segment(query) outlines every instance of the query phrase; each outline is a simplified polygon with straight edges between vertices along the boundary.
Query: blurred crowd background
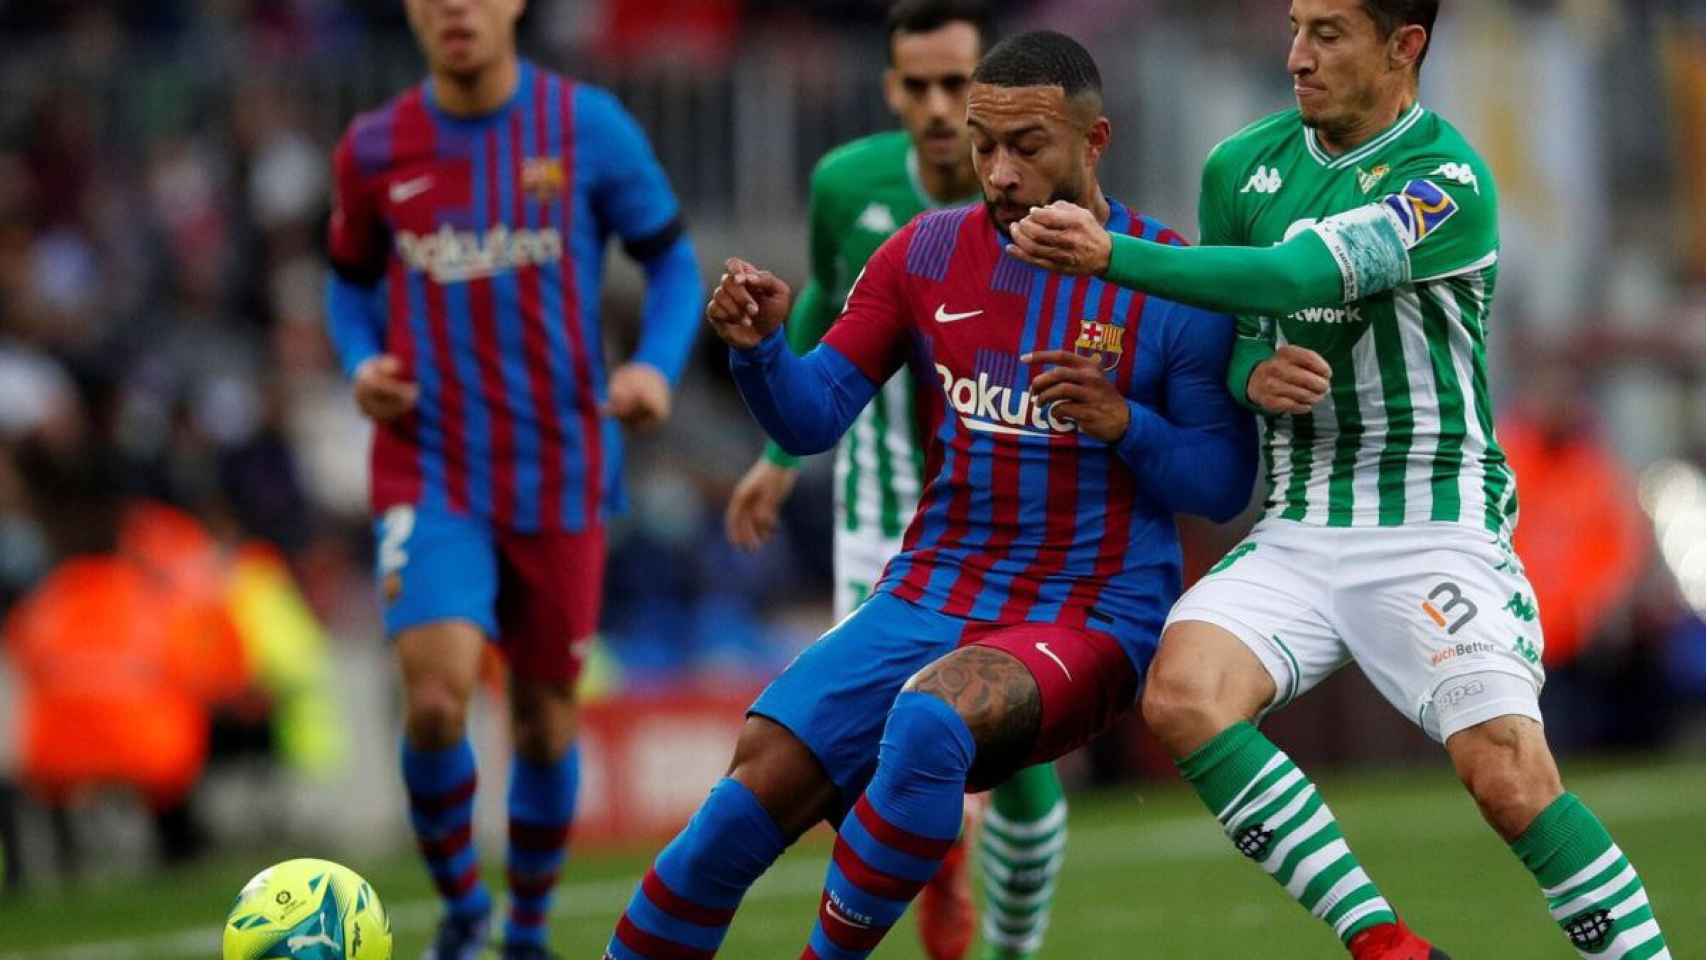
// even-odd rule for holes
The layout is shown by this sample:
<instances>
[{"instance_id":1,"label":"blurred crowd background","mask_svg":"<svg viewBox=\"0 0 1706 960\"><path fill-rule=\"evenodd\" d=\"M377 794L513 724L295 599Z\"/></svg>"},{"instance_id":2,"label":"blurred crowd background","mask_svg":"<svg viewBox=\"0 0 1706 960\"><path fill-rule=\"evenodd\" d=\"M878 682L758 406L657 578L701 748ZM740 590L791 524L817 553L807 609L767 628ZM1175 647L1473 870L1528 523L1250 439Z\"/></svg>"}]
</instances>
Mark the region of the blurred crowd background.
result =
<instances>
[{"instance_id":1,"label":"blurred crowd background","mask_svg":"<svg viewBox=\"0 0 1706 960\"><path fill-rule=\"evenodd\" d=\"M321 329L329 148L349 118L418 80L422 71L397 0L0 0L0 611L0 831L9 883L112 864L110 840L138 822L154 855L177 861L229 840L255 802L290 805L298 822L336 806L347 832L403 836L393 760L396 702L371 579L365 477L367 433ZM1546 630L1550 735L1564 751L1685 749L1706 739L1706 6L1691 0L1479 0L1449 4L1424 72L1424 101L1460 126L1496 171L1503 200L1504 267L1490 354L1504 440L1518 468L1523 509L1517 544L1535 584ZM523 23L524 49L542 64L612 87L648 131L681 199L708 278L736 252L797 279L805 273L805 183L814 160L832 145L891 125L880 96L883 5L875 0L535 0ZM633 509L613 528L603 638L589 693L661 701L690 690L752 690L827 624L829 602L828 462L808 466L777 541L758 555L738 555L722 539L722 505L761 442L727 380L724 353L707 335L681 388L671 424L634 444L628 475ZM1103 67L1116 140L1102 172L1110 191L1194 236L1197 171L1213 143L1289 99L1283 5L1269 0L1015 0L997 5L1003 26L1050 25L1086 40ZM1434 753L1352 676L1277 721L1300 760L1391 763ZM1080 779L1165 774L1139 730L1124 729L1077 762ZM607 303L608 350L622 355L631 344L639 287L632 269L617 268Z\"/></svg>"}]
</instances>

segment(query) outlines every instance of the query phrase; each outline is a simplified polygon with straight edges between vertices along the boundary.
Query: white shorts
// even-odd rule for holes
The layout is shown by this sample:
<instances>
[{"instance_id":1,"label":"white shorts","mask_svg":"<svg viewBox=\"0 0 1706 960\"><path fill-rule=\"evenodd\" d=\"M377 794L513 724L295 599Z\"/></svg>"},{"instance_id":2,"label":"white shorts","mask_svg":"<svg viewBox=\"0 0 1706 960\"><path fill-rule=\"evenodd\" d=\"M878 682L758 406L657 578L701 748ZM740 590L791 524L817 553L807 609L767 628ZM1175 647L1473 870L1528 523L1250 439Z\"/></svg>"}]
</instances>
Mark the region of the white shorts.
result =
<instances>
[{"instance_id":1,"label":"white shorts","mask_svg":"<svg viewBox=\"0 0 1706 960\"><path fill-rule=\"evenodd\" d=\"M902 538L890 538L877 534L849 531L837 523L833 539L833 570L835 579L834 602L835 606L834 617L839 622L863 602L880 579L888 561L901 550Z\"/></svg>"},{"instance_id":2,"label":"white shorts","mask_svg":"<svg viewBox=\"0 0 1706 960\"><path fill-rule=\"evenodd\" d=\"M1499 716L1518 715L1540 720L1538 697L1545 675L1540 663L1543 641L1534 594L1516 557L1491 534L1460 524L1432 523L1390 527L1332 528L1273 519L1263 521L1173 607L1167 623L1203 620L1235 634L1262 661L1278 688L1268 712L1285 706L1353 660L1385 698L1440 743L1458 732Z\"/></svg>"}]
</instances>

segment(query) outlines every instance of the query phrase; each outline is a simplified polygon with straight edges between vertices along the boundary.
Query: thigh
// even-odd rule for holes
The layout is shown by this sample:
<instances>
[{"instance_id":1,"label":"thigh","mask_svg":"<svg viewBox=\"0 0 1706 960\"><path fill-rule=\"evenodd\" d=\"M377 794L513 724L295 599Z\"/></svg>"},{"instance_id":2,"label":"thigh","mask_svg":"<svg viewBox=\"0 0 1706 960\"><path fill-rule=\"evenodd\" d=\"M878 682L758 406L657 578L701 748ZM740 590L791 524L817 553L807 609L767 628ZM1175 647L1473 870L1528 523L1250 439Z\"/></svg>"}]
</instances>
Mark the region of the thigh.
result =
<instances>
[{"instance_id":1,"label":"thigh","mask_svg":"<svg viewBox=\"0 0 1706 960\"><path fill-rule=\"evenodd\" d=\"M1024 666L1034 680L1040 701L1040 718L1036 734L1025 755L1017 758L1012 770L990 772L995 783L1021 768L1057 758L1087 743L1135 703L1140 680L1133 658L1111 634L1040 622L996 627L973 628L967 631L966 644L1003 651Z\"/></svg>"},{"instance_id":2,"label":"thigh","mask_svg":"<svg viewBox=\"0 0 1706 960\"><path fill-rule=\"evenodd\" d=\"M954 649L964 628L963 621L936 614L883 593L874 596L797 657L759 696L747 712L782 725L813 753L849 805L857 797L874 771L881 735L890 707L907 680L916 672Z\"/></svg>"},{"instance_id":3,"label":"thigh","mask_svg":"<svg viewBox=\"0 0 1706 960\"><path fill-rule=\"evenodd\" d=\"M516 680L570 689L578 677L584 660L585 646L597 631L605 562L604 534L600 526L582 532L499 533L498 638Z\"/></svg>"},{"instance_id":4,"label":"thigh","mask_svg":"<svg viewBox=\"0 0 1706 960\"><path fill-rule=\"evenodd\" d=\"M835 582L834 597L834 615L838 620L845 617L870 596L875 585L880 579L888 561L899 551L901 541L865 532L850 531L838 523L834 530L833 565Z\"/></svg>"},{"instance_id":5,"label":"thigh","mask_svg":"<svg viewBox=\"0 0 1706 960\"><path fill-rule=\"evenodd\" d=\"M1541 658L1544 643L1533 592L1517 559L1490 535L1459 525L1433 524L1382 531L1366 531L1347 569L1356 572L1337 592L1335 618L1359 666L1382 695L1435 739L1443 742L1456 732L1500 716L1513 715L1539 720L1538 695L1544 680Z\"/></svg>"},{"instance_id":6,"label":"thigh","mask_svg":"<svg viewBox=\"0 0 1706 960\"><path fill-rule=\"evenodd\" d=\"M393 639L405 630L443 621L467 621L487 637L496 636L497 556L492 532L486 524L471 517L410 505L395 505L376 521L376 570L380 583L385 630Z\"/></svg>"},{"instance_id":7,"label":"thigh","mask_svg":"<svg viewBox=\"0 0 1706 960\"><path fill-rule=\"evenodd\" d=\"M1193 620L1212 624L1236 636L1261 662L1274 681L1275 695L1264 713L1284 707L1331 675L1349 660L1349 651L1328 616L1332 594L1327 582L1334 563L1331 551L1319 535L1326 531L1289 524L1263 524L1231 551L1176 603L1168 617L1167 627Z\"/></svg>"}]
</instances>

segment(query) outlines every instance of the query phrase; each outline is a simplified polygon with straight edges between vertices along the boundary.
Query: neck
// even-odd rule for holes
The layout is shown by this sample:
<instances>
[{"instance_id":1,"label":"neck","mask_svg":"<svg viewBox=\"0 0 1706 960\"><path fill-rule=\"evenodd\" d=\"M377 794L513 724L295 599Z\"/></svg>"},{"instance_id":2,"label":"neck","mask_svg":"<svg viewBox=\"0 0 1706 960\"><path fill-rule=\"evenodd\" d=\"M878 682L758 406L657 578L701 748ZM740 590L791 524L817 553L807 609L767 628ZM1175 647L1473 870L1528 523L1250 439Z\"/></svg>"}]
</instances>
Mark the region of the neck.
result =
<instances>
[{"instance_id":1,"label":"neck","mask_svg":"<svg viewBox=\"0 0 1706 960\"><path fill-rule=\"evenodd\" d=\"M1089 200L1086 206L1100 224L1106 225L1111 217L1111 206L1097 182L1092 182Z\"/></svg>"},{"instance_id":2,"label":"neck","mask_svg":"<svg viewBox=\"0 0 1706 960\"><path fill-rule=\"evenodd\" d=\"M1397 96L1389 98L1376 109L1346 125L1337 128L1319 127L1317 132L1320 145L1329 155L1338 156L1353 150L1372 139L1391 126L1418 101L1417 91L1412 84Z\"/></svg>"},{"instance_id":3,"label":"neck","mask_svg":"<svg viewBox=\"0 0 1706 960\"><path fill-rule=\"evenodd\" d=\"M959 164L942 166L918 162L918 174L920 185L926 194L937 203L946 204L977 196L980 191L977 175L971 163L968 150L967 158Z\"/></svg>"},{"instance_id":4,"label":"neck","mask_svg":"<svg viewBox=\"0 0 1706 960\"><path fill-rule=\"evenodd\" d=\"M520 74L518 58L511 52L488 66L471 75L459 75L440 70L433 71L433 98L439 109L448 114L460 117L471 117L492 113L508 101L518 87Z\"/></svg>"}]
</instances>

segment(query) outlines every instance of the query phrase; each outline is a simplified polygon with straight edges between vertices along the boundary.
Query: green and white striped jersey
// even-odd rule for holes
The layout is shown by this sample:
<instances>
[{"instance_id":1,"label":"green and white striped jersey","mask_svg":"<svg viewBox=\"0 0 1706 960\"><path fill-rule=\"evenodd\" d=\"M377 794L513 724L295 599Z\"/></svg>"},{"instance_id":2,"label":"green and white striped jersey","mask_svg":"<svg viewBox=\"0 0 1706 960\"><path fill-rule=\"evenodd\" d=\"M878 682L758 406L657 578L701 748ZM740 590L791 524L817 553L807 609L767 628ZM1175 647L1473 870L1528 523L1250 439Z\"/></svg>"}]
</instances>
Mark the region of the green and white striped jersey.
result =
<instances>
[{"instance_id":1,"label":"green and white striped jersey","mask_svg":"<svg viewBox=\"0 0 1706 960\"><path fill-rule=\"evenodd\" d=\"M802 354L814 347L840 312L844 299L868 259L887 238L919 214L938 205L926 194L918 175L916 153L906 132L893 130L852 141L827 153L812 172L810 198L810 280L787 321L787 336L792 349ZM835 458L835 507L839 524L849 532L894 539L905 533L923 486L923 444L914 410L914 387L909 371L902 370L887 382L856 419L837 447ZM774 462L791 466L795 461L771 443L766 454Z\"/></svg>"},{"instance_id":2,"label":"green and white striped jersey","mask_svg":"<svg viewBox=\"0 0 1706 960\"><path fill-rule=\"evenodd\" d=\"M1263 416L1263 449L1269 489L1265 515L1330 526L1389 526L1431 521L1471 523L1507 539L1516 521L1517 500L1513 475L1495 438L1486 361L1487 326L1498 273L1499 245L1496 186L1482 159L1447 121L1415 104L1382 134L1342 156L1329 156L1294 108L1262 119L1219 145L1205 163L1199 211L1204 244L1270 247L1314 226L1342 267L1345 302L1325 303L1281 317L1240 317L1239 353L1293 343L1319 352L1334 369L1329 394L1308 416ZM1394 225L1408 255L1374 257L1371 237L1391 238ZM1358 287L1384 291L1361 297ZM1243 400L1243 383L1232 386Z\"/></svg>"}]
</instances>

